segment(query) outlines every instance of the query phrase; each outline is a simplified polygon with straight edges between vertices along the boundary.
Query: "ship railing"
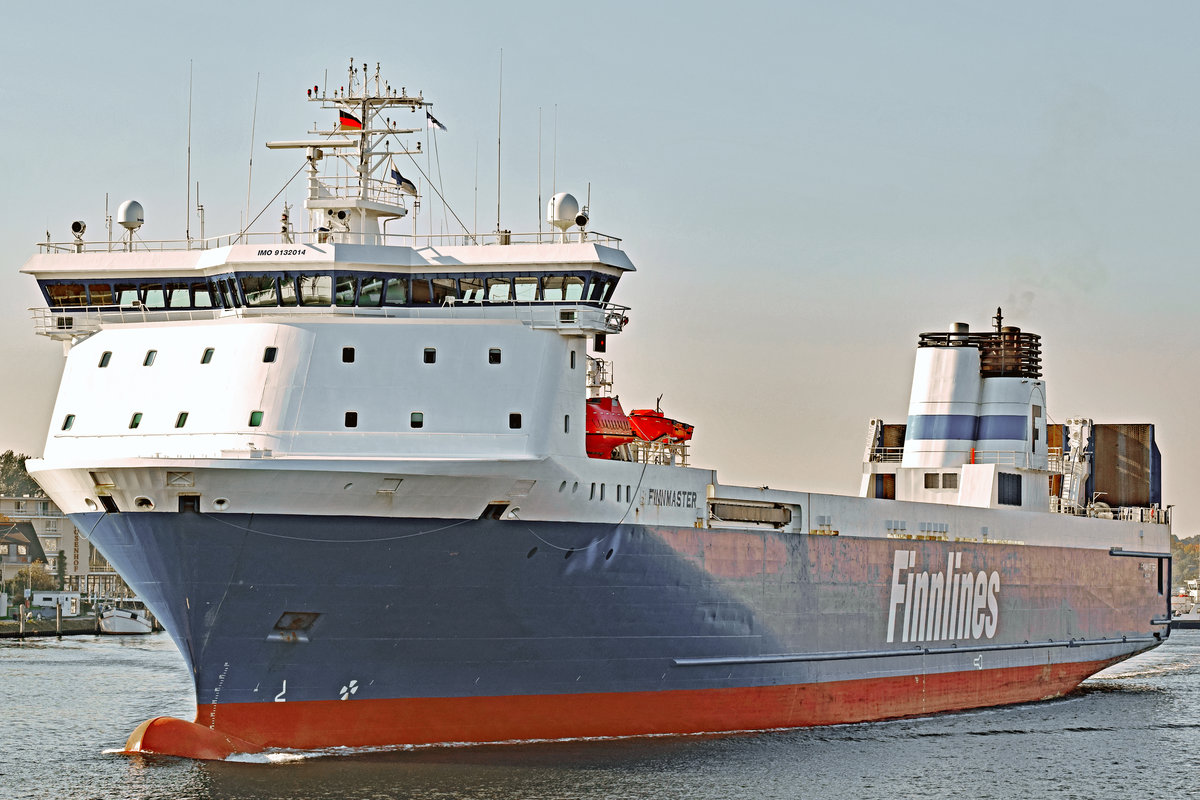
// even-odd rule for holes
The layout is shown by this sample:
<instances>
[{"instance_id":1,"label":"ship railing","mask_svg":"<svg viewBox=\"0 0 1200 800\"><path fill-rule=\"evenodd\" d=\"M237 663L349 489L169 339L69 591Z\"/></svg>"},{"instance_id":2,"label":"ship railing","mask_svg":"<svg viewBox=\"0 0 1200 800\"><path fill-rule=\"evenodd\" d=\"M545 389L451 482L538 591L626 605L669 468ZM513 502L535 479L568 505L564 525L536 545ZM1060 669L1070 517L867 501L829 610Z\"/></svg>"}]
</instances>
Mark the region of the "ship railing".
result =
<instances>
[{"instance_id":1,"label":"ship railing","mask_svg":"<svg viewBox=\"0 0 1200 800\"><path fill-rule=\"evenodd\" d=\"M1073 516L1136 522L1144 524L1170 524L1172 507L1162 508L1155 504L1148 506L1124 506L1114 507L1102 502L1077 505L1065 502L1060 497L1050 496L1050 508L1052 512Z\"/></svg>"},{"instance_id":2,"label":"ship railing","mask_svg":"<svg viewBox=\"0 0 1200 800\"><path fill-rule=\"evenodd\" d=\"M687 443L672 442L665 440L650 442L636 439L618 448L623 460L644 464L688 467L689 449Z\"/></svg>"},{"instance_id":3,"label":"ship railing","mask_svg":"<svg viewBox=\"0 0 1200 800\"><path fill-rule=\"evenodd\" d=\"M904 451L904 447L873 447L868 461L878 463L898 463L902 461Z\"/></svg>"},{"instance_id":4,"label":"ship railing","mask_svg":"<svg viewBox=\"0 0 1200 800\"><path fill-rule=\"evenodd\" d=\"M608 234L592 231L514 233L510 231L496 231L484 233L440 234L365 233L336 231L315 231L311 232L244 232L200 239L144 240L137 238L131 247L126 241L38 242L40 253L156 252L218 249L235 245L321 245L330 243L406 247L418 250L451 246L537 244L545 245L586 242L620 249L622 239Z\"/></svg>"},{"instance_id":5,"label":"ship railing","mask_svg":"<svg viewBox=\"0 0 1200 800\"><path fill-rule=\"evenodd\" d=\"M440 306L406 306L384 307L333 306L245 307L231 309L213 308L172 308L75 306L54 308L31 308L35 333L57 339L69 340L87 336L108 325L136 323L194 321L228 317L257 318L276 316L334 316L369 319L386 318L456 319L485 317L491 319L515 319L532 327L561 330L572 329L605 333L619 333L627 322L629 307L617 304L586 301L517 301L456 300Z\"/></svg>"}]
</instances>

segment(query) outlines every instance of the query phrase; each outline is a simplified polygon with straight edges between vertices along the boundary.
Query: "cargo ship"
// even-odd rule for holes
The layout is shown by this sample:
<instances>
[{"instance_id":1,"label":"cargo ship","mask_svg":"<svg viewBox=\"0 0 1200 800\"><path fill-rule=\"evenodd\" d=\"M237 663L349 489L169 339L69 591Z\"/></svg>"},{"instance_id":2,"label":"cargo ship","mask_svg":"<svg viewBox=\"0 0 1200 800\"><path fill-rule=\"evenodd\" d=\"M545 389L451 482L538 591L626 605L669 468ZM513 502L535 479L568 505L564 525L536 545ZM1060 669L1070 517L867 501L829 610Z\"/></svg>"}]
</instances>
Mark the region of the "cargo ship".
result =
<instances>
[{"instance_id":1,"label":"cargo ship","mask_svg":"<svg viewBox=\"0 0 1200 800\"><path fill-rule=\"evenodd\" d=\"M125 750L210 759L271 748L377 747L750 731L896 718L1059 697L1099 670L1160 644L1170 632L1169 522L1153 428L1048 419L1039 336L1002 323L919 334L907 421L870 421L858 497L722 483L717 469L693 464L696 428L646 399L627 412L614 393L606 337L622 334L632 312L612 299L634 267L620 239L591 230L590 210L563 192L548 203L549 232L436 235L389 231L414 217L421 191L412 139L442 129L428 101L351 64L345 87L300 89L329 121L306 139L267 144L304 157L306 219L294 228L286 206L280 231L166 242L142 239L142 206L122 204L119 239L88 240L81 220L69 240L43 243L22 270L35 278L47 305L33 311L37 332L65 343L65 366L43 455L29 471L132 586L175 641L195 682L195 720L155 717L131 733ZM405 110L422 124L401 130Z\"/></svg>"}]
</instances>

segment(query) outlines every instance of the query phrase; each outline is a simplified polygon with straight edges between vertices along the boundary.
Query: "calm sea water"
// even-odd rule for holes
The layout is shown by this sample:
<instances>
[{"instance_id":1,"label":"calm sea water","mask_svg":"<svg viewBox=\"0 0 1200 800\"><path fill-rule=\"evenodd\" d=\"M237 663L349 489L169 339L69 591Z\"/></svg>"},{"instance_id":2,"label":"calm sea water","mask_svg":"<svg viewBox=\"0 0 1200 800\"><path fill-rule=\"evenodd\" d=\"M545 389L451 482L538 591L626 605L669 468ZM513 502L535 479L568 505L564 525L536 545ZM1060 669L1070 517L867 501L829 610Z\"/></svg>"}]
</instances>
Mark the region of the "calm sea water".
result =
<instances>
[{"instance_id":1,"label":"calm sea water","mask_svg":"<svg viewBox=\"0 0 1200 800\"><path fill-rule=\"evenodd\" d=\"M0 641L0 799L101 798L572 798L849 798L860 800L907 798L1200 798L1200 632L1178 631L1161 648L1098 675L1065 699L1029 705L908 720L728 737L686 737L329 755L278 754L240 763L208 763L161 757L129 757L112 753L139 722L163 713L190 718L194 707L186 669L167 636Z\"/></svg>"}]
</instances>

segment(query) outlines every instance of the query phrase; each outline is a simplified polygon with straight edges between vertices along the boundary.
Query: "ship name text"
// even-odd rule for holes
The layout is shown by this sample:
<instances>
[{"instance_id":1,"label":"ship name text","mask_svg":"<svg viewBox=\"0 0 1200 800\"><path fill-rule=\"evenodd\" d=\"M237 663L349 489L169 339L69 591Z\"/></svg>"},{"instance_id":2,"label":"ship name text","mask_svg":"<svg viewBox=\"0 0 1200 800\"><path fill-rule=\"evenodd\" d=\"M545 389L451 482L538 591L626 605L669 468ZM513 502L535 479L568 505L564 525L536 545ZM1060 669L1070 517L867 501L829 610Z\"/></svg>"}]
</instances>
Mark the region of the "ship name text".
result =
<instances>
[{"instance_id":1,"label":"ship name text","mask_svg":"<svg viewBox=\"0 0 1200 800\"><path fill-rule=\"evenodd\" d=\"M647 504L655 506L693 509L697 507L698 492L670 489L647 488Z\"/></svg>"},{"instance_id":2,"label":"ship name text","mask_svg":"<svg viewBox=\"0 0 1200 800\"><path fill-rule=\"evenodd\" d=\"M896 641L898 631L900 642L918 642L948 640L991 639L996 634L999 618L998 595L1000 591L1000 576L998 571L961 571L962 552L948 552L945 571L916 571L916 550L900 550L895 553L888 618L887 642Z\"/></svg>"}]
</instances>

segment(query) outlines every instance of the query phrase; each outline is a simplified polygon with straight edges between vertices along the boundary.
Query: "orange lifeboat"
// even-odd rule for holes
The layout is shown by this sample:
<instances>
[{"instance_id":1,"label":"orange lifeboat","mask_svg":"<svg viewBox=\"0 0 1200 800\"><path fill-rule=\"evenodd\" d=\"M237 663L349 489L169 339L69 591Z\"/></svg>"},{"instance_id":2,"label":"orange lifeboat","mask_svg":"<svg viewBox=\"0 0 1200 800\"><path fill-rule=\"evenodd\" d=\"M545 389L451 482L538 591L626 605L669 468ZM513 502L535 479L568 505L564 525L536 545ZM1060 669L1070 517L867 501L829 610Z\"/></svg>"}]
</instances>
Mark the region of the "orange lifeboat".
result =
<instances>
[{"instance_id":1,"label":"orange lifeboat","mask_svg":"<svg viewBox=\"0 0 1200 800\"><path fill-rule=\"evenodd\" d=\"M615 448L633 441L635 435L631 427L630 419L624 412L618 399L610 397L601 397L587 399L586 416L586 452L589 457L600 459L610 459Z\"/></svg>"},{"instance_id":2,"label":"orange lifeboat","mask_svg":"<svg viewBox=\"0 0 1200 800\"><path fill-rule=\"evenodd\" d=\"M671 443L681 443L691 440L695 426L666 417L659 409L635 409L630 413L628 418L633 431L640 439L650 442L665 440Z\"/></svg>"}]
</instances>

